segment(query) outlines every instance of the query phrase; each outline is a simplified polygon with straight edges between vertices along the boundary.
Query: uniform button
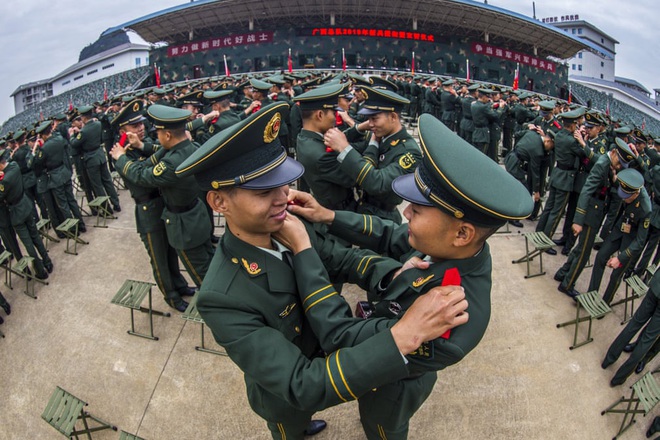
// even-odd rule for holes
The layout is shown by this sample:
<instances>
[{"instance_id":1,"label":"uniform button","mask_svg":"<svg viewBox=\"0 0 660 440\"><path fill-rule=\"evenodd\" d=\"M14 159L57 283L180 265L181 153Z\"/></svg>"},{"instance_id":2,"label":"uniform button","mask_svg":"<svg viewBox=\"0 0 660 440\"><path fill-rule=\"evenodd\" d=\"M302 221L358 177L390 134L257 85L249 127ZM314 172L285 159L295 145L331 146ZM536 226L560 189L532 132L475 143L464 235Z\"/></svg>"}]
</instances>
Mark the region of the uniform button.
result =
<instances>
[{"instance_id":1,"label":"uniform button","mask_svg":"<svg viewBox=\"0 0 660 440\"><path fill-rule=\"evenodd\" d=\"M170 220L168 219L166 219L166 224L170 224Z\"/></svg>"},{"instance_id":2,"label":"uniform button","mask_svg":"<svg viewBox=\"0 0 660 440\"><path fill-rule=\"evenodd\" d=\"M596 210L598 207L598 205L595 205Z\"/></svg>"},{"instance_id":3,"label":"uniform button","mask_svg":"<svg viewBox=\"0 0 660 440\"><path fill-rule=\"evenodd\" d=\"M148 210L146 209L148 209L146 205L143 205L143 210L146 211Z\"/></svg>"},{"instance_id":4,"label":"uniform button","mask_svg":"<svg viewBox=\"0 0 660 440\"><path fill-rule=\"evenodd\" d=\"M300 329L299 326L295 326L294 330L295 330L296 333L300 333Z\"/></svg>"}]
</instances>

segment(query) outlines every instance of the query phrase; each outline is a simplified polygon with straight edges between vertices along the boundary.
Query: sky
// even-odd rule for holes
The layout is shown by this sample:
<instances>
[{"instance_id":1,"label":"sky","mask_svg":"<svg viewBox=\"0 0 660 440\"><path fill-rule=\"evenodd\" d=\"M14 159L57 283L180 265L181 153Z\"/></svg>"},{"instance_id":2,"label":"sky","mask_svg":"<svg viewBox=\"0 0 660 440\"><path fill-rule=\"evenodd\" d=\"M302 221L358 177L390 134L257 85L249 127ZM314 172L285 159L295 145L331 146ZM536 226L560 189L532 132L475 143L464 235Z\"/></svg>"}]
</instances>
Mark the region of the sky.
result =
<instances>
[{"instance_id":1,"label":"sky","mask_svg":"<svg viewBox=\"0 0 660 440\"><path fill-rule=\"evenodd\" d=\"M48 3L41 0L5 0L0 3L0 59L4 60L0 73L0 123L5 121L14 114L13 99L9 96L19 85L52 77L77 62L82 48L96 41L103 31L131 20L173 6L183 4L185 0L115 0L108 2L69 0L58 0L55 7L48 7ZM633 10L627 11L620 0L536 0L536 18L577 14L620 42L617 47L616 66L616 75L634 79L643 84L650 91L660 87L660 80L656 76L660 69L660 51L656 48L660 32L655 26L655 19L660 11L660 3L656 0L636 0L628 3ZM529 16L533 15L532 0L488 0L489 4Z\"/></svg>"}]
</instances>

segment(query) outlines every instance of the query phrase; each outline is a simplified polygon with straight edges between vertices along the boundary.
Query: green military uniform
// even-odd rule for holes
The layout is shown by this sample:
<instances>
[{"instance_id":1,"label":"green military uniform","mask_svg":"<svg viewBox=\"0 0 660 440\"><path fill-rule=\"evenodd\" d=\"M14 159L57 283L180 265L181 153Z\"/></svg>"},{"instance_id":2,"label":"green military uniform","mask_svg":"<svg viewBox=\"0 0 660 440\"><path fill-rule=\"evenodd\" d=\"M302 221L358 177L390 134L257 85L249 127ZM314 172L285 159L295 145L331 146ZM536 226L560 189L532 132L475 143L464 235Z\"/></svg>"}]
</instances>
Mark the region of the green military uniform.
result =
<instances>
[{"instance_id":1,"label":"green military uniform","mask_svg":"<svg viewBox=\"0 0 660 440\"><path fill-rule=\"evenodd\" d=\"M477 100L472 94L468 94L460 98L460 102L462 109L462 117L459 126L459 135L469 143L473 142L472 138L474 130L474 124L472 116L472 104ZM470 93L471 93L479 88L479 85L473 85L467 88Z\"/></svg>"},{"instance_id":2,"label":"green military uniform","mask_svg":"<svg viewBox=\"0 0 660 440\"><path fill-rule=\"evenodd\" d=\"M442 111L441 121L453 131L456 131L456 106L459 105L460 101L459 97L455 94L444 88L440 95L440 99ZM442 83L443 87L447 87L451 88L454 84L454 80L448 80Z\"/></svg>"},{"instance_id":3,"label":"green military uniform","mask_svg":"<svg viewBox=\"0 0 660 440\"><path fill-rule=\"evenodd\" d=\"M472 139L472 144L483 153L487 154L490 143L491 136L490 129L491 124L499 120L504 110L504 106L496 111L493 110L491 101L485 102L478 100L472 103L471 111L474 128ZM478 89L479 97L486 95L491 95L493 92L487 89Z\"/></svg>"},{"instance_id":4,"label":"green military uniform","mask_svg":"<svg viewBox=\"0 0 660 440\"><path fill-rule=\"evenodd\" d=\"M303 179L307 184L318 201L324 206L330 209L351 210L356 209L356 202L353 189L354 179L341 169L341 165L337 160L337 153L332 151L326 151L326 147L323 141L323 134L304 129L298 134L297 145L297 159L305 168ZM329 85L307 92L293 99L297 102L294 107L304 110L325 110L334 111L337 105L338 96L345 88L341 85Z\"/></svg>"},{"instance_id":5,"label":"green military uniform","mask_svg":"<svg viewBox=\"0 0 660 440\"><path fill-rule=\"evenodd\" d=\"M52 272L53 265L40 236L32 212L34 206L24 193L22 178L19 167L16 163L7 163L2 175L0 175L0 203L5 205L8 209L11 224L24 246L29 256L34 258L34 263L35 276L40 279L48 279L48 272ZM9 159L9 153L6 149L0 155L0 163L5 162Z\"/></svg>"},{"instance_id":6,"label":"green military uniform","mask_svg":"<svg viewBox=\"0 0 660 440\"><path fill-rule=\"evenodd\" d=\"M639 276L643 275L649 263L654 252L656 252L660 238L660 165L656 165L649 170L648 176L652 184L652 211L650 219L650 224L646 246L637 264L635 271ZM653 264L657 264L658 254L657 252Z\"/></svg>"},{"instance_id":7,"label":"green military uniform","mask_svg":"<svg viewBox=\"0 0 660 440\"><path fill-rule=\"evenodd\" d=\"M122 154L116 161L116 169L125 179L141 186L160 190L165 205L162 215L169 244L174 248L196 285L200 286L205 275L212 255L211 234L211 223L204 205L198 200L199 188L193 178L179 178L175 173L176 168L197 149L190 141L184 140L166 150L160 157L152 156L151 160L134 161ZM157 129L166 129L173 126L183 126L186 118L190 115L189 111L162 106L152 105L147 112L156 121L154 125Z\"/></svg>"},{"instance_id":8,"label":"green military uniform","mask_svg":"<svg viewBox=\"0 0 660 440\"><path fill-rule=\"evenodd\" d=\"M29 198L33 205L33 216L37 222L39 218L36 210L36 206L39 205L43 216L47 217L46 212L47 210L41 197L36 190L36 177L34 172L28 164L28 160L32 155L31 150L26 142L17 148L12 155L12 160L18 165L21 172L23 183L23 188L26 195ZM28 135L28 139L36 138L36 129L32 129Z\"/></svg>"},{"instance_id":9,"label":"green military uniform","mask_svg":"<svg viewBox=\"0 0 660 440\"><path fill-rule=\"evenodd\" d=\"M586 147L582 147L573 136L565 127L555 135L555 146L554 150L557 163L552 172L550 183L550 192L535 231L542 231L551 239L560 221L572 190L579 163L582 159L592 160L593 152ZM581 116L580 112L572 111L559 115L564 119L575 119Z\"/></svg>"},{"instance_id":10,"label":"green military uniform","mask_svg":"<svg viewBox=\"0 0 660 440\"><path fill-rule=\"evenodd\" d=\"M118 195L115 188L108 168L107 161L106 152L102 145L102 134L103 128L100 121L92 119L87 121L78 134L71 139L70 144L75 155L82 155L83 163L88 175L94 197L109 196L113 209L121 211ZM88 114L91 117L92 106L88 106L79 108L80 115Z\"/></svg>"},{"instance_id":11,"label":"green military uniform","mask_svg":"<svg viewBox=\"0 0 660 440\"><path fill-rule=\"evenodd\" d=\"M375 215L401 223L401 216L397 208L402 199L391 190L392 180L401 175L413 172L415 163L421 159L418 145L415 141L402 126L399 131L391 134L377 142L371 140L363 155L351 148L347 148L338 155L337 159L341 164L340 169L354 179L354 185L363 191L357 212ZM407 100L392 92L385 90L366 88L368 97L361 112L366 115L376 114L384 111L399 112Z\"/></svg>"},{"instance_id":12,"label":"green military uniform","mask_svg":"<svg viewBox=\"0 0 660 440\"><path fill-rule=\"evenodd\" d=\"M612 302L614 296L625 273L636 261L644 247L650 223L651 207L651 201L643 185L644 179L636 170L629 169L620 171L617 176L619 184L619 196L623 199L630 196L639 190L639 196L631 203L624 203L612 230L605 240L597 254L595 261L589 286L589 291L598 290L601 282L606 264L612 255L617 255L621 265L613 270L603 298L608 304Z\"/></svg>"},{"instance_id":13,"label":"green military uniform","mask_svg":"<svg viewBox=\"0 0 660 440\"><path fill-rule=\"evenodd\" d=\"M60 220L52 214L58 209L64 219L75 218L79 220L78 228L81 232L85 232L86 228L77 202L73 193L72 179L72 171L67 165L67 141L57 132L52 132L41 148L36 151L31 165L37 177L37 191L44 195L47 204L48 202L47 192L51 192L55 206L48 207L50 221ZM51 125L46 122L37 127L37 133L48 133Z\"/></svg>"},{"instance_id":14,"label":"green military uniform","mask_svg":"<svg viewBox=\"0 0 660 440\"><path fill-rule=\"evenodd\" d=\"M188 284L180 272L178 256L175 249L168 243L165 225L161 217L164 209L164 201L158 189L139 185L127 179L125 183L135 203L135 217L137 230L149 256L155 282L169 305L175 308L179 307L185 309L188 303L183 302L181 296L189 293ZM143 105L141 101L134 101L119 112L113 120L113 126L120 127L126 124L133 124L142 122ZM146 137L142 140L143 144L143 149L127 148L126 153L127 158L132 161L147 161L153 151L153 142Z\"/></svg>"},{"instance_id":15,"label":"green military uniform","mask_svg":"<svg viewBox=\"0 0 660 440\"><path fill-rule=\"evenodd\" d=\"M507 154L504 161L506 170L527 187L530 193L540 193L541 189L542 177L541 173L543 160L547 154L543 144L543 139L536 131L529 131L526 135L522 137L513 150Z\"/></svg>"},{"instance_id":16,"label":"green military uniform","mask_svg":"<svg viewBox=\"0 0 660 440\"><path fill-rule=\"evenodd\" d=\"M442 284L448 270L458 270L461 285L465 291L470 319L467 324L453 329L448 336L424 343L415 353L407 356L410 375L405 379L384 385L360 398L361 421L369 439L407 439L408 421L430 393L437 371L457 363L477 345L485 333L490 317L490 298L492 265L488 244L484 243L482 248L473 256L461 259L432 260L428 269L410 269L403 272L385 288L369 292L374 317L399 318L418 296L425 294L431 288ZM394 190L411 203L436 207L447 215L494 228L506 221L523 218L532 210L532 204L525 188L505 173L495 164L474 150L437 120L423 114L420 118L420 139L423 150L422 159L414 175L404 175L394 181ZM375 217L346 212L337 212L328 232L358 245L406 262L411 256L426 257L410 246L408 239L408 225L400 225ZM338 303L338 298L329 298L317 304L310 305L307 314L314 330ZM478 175L492 184L492 188L471 186L472 180L469 176ZM311 282L311 275L306 272L301 275L304 283ZM325 293L326 289L308 296L314 298Z\"/></svg>"}]
</instances>

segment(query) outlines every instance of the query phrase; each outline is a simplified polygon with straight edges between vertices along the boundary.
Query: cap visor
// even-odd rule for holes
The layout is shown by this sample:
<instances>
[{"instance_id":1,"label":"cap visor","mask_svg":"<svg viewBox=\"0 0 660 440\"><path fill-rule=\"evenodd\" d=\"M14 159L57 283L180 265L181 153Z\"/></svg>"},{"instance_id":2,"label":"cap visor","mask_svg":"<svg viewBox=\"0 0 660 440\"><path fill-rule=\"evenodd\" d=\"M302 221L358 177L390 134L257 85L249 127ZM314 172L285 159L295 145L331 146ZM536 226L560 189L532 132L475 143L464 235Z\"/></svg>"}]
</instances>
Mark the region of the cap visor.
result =
<instances>
[{"instance_id":1,"label":"cap visor","mask_svg":"<svg viewBox=\"0 0 660 440\"><path fill-rule=\"evenodd\" d=\"M397 195L410 202L413 203L426 206L434 206L419 190L415 182L415 177L413 173L397 177L392 183L392 188Z\"/></svg>"},{"instance_id":2,"label":"cap visor","mask_svg":"<svg viewBox=\"0 0 660 440\"><path fill-rule=\"evenodd\" d=\"M358 111L358 114L368 116L377 114L383 112L380 110L374 110L366 108L363 108Z\"/></svg>"},{"instance_id":3,"label":"cap visor","mask_svg":"<svg viewBox=\"0 0 660 440\"><path fill-rule=\"evenodd\" d=\"M286 185L296 180L302 176L304 172L304 168L302 164L291 158L287 157L285 161L278 167L264 175L239 186L240 188L249 189L271 189Z\"/></svg>"},{"instance_id":4,"label":"cap visor","mask_svg":"<svg viewBox=\"0 0 660 440\"><path fill-rule=\"evenodd\" d=\"M629 198L634 194L630 194L625 192L619 187L618 189L617 187L617 193L620 198L624 200Z\"/></svg>"}]
</instances>

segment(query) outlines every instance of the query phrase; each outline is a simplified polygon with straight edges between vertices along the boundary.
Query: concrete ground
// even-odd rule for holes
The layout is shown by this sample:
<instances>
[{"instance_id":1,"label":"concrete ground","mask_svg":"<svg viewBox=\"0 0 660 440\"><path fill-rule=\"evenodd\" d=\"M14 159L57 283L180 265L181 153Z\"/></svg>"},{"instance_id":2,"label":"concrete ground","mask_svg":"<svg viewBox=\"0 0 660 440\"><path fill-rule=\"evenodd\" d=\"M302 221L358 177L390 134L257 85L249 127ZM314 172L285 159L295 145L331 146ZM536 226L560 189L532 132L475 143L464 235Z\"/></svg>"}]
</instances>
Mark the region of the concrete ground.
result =
<instances>
[{"instance_id":1,"label":"concrete ground","mask_svg":"<svg viewBox=\"0 0 660 440\"><path fill-rule=\"evenodd\" d=\"M126 191L120 191L123 210L107 229L91 227L92 219L87 219L89 245L79 247L79 256L64 254L64 242L49 246L55 268L47 286L37 286L37 300L23 294L24 280L15 279L13 290L2 288L14 311L0 328L7 336L0 340L0 439L56 439L61 435L40 418L54 388L58 385L89 403L88 411L146 439L269 439L264 422L249 409L242 375L229 358L196 351L200 338L200 325L180 319L180 314L166 307L158 290L154 288L154 309L173 311L172 317L154 317L156 342L126 334L130 326L130 311L109 302L125 279L152 280L147 254L134 228L133 203ZM525 264L514 265L510 262L525 253L522 232L532 231L535 224L526 220L524 229L489 238L493 257L492 322L482 342L464 361L441 372L432 395L411 421L410 439L600 439L612 437L618 429L622 416L610 414L601 417L600 412L624 394L639 375L633 375L624 386L611 389L608 382L625 357L605 371L599 366L609 345L621 329L622 308L594 323L592 343L571 351L573 327L557 329L556 324L575 317L574 301L557 291L552 276L565 257L545 256L543 260L547 275L525 280ZM315 439L364 439L355 402L327 409L317 416L328 421L328 428ZM622 436L626 439L641 439L653 416L642 419ZM353 304L361 294L353 285L345 290L347 300ZM93 436L100 439L117 439L120 434L104 430ZM148 331L146 315L138 314L136 321L140 330ZM587 268L576 287L584 292L590 272ZM208 332L207 345L216 346Z\"/></svg>"}]
</instances>

